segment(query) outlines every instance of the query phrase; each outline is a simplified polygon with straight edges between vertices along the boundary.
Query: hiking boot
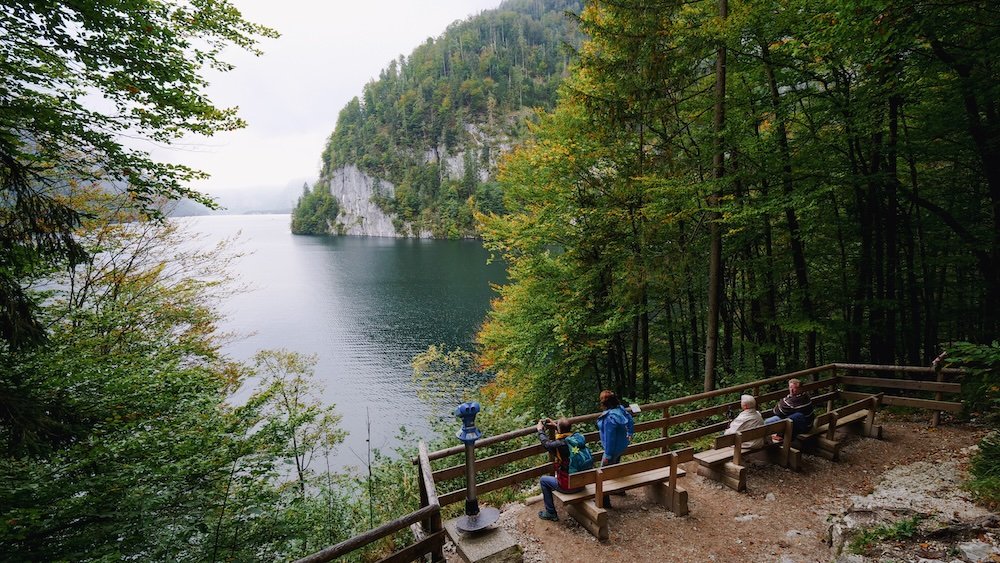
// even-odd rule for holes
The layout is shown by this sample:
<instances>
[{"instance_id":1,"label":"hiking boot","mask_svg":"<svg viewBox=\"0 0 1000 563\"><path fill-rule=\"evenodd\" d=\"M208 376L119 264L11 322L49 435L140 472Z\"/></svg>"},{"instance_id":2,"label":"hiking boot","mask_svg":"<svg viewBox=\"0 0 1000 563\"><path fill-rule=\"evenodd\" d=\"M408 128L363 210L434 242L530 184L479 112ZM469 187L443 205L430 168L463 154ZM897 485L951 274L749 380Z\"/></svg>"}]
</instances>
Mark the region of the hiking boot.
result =
<instances>
[{"instance_id":1,"label":"hiking boot","mask_svg":"<svg viewBox=\"0 0 1000 563\"><path fill-rule=\"evenodd\" d=\"M552 521L559 521L559 518L556 512L549 512L546 510L538 512L538 516L540 519Z\"/></svg>"}]
</instances>

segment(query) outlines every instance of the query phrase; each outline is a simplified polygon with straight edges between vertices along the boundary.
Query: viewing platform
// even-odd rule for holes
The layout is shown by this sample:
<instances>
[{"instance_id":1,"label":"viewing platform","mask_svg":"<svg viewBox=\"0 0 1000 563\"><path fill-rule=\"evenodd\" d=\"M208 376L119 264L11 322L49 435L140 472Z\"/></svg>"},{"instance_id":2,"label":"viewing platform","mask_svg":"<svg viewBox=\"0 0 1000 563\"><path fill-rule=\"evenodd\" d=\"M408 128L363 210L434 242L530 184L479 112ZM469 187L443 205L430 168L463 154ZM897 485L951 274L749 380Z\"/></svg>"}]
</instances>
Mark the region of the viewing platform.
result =
<instances>
[{"instance_id":1,"label":"viewing platform","mask_svg":"<svg viewBox=\"0 0 1000 563\"><path fill-rule=\"evenodd\" d=\"M837 551L828 520L877 488L880 475L921 463L957 469L958 452L978 442L984 431L960 425L939 426L941 412L960 413L961 370L898 366L831 364L712 391L643 405L636 418L634 439L625 452L624 464L573 475L573 484L587 485L583 493L563 495L557 505L562 521L539 521L534 507L508 503L497 527L517 539L527 560L566 561L625 556L636 560L687 561L765 560L812 561L821 550L829 560ZM301 561L328 561L411 525L418 541L384 561L414 560L423 554L438 562L446 557L442 512L460 513L446 508L466 499L464 446L428 452L423 443L414 462L419 478L422 509ZM552 466L532 427L484 437L474 443L475 492L489 502L492 490L536 500L538 478L552 472ZM812 429L792 436L790 422L785 428L783 443L755 452L738 448L744 435L753 440L765 430L716 438L729 425L722 415L738 407L741 393L752 393L763 411L787 394L786 386L789 379L799 379L817 407ZM600 412L569 419L591 444L596 462L601 456L598 432L588 431ZM601 493L619 489L612 507L602 506Z\"/></svg>"}]
</instances>

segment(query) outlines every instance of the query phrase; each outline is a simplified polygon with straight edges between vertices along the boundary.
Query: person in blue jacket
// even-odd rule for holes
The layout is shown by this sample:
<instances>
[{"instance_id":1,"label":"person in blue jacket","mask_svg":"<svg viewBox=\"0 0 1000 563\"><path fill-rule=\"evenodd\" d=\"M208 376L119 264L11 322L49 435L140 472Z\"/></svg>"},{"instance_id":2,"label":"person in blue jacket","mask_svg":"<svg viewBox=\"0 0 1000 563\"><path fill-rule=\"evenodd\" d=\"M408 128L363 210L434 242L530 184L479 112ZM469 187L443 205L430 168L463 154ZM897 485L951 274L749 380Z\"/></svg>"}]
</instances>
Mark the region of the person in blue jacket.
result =
<instances>
[{"instance_id":1,"label":"person in blue jacket","mask_svg":"<svg viewBox=\"0 0 1000 563\"><path fill-rule=\"evenodd\" d=\"M600 404L604 411L597 420L601 443L604 451L601 463L602 467L618 463L631 440L634 433L634 421L631 413L623 407L615 393L609 390L603 390L600 395ZM605 494L604 506L610 506L610 498Z\"/></svg>"}]
</instances>

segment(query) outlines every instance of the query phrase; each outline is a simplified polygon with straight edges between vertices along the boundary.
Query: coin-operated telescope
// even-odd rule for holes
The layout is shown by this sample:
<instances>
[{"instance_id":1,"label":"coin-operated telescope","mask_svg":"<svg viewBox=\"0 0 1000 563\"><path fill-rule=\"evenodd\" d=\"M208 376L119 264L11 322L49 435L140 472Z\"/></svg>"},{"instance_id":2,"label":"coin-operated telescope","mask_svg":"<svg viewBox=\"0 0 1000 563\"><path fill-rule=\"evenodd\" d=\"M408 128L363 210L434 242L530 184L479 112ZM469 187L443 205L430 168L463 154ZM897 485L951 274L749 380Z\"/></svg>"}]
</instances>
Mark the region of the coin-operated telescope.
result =
<instances>
[{"instance_id":1,"label":"coin-operated telescope","mask_svg":"<svg viewBox=\"0 0 1000 563\"><path fill-rule=\"evenodd\" d=\"M495 523L499 517L499 510L491 507L480 508L476 494L475 471L475 442L482 436L482 432L475 426L475 419L480 409L480 404L476 402L467 402L458 406L455 411L455 416L461 418L463 425L456 435L459 440L465 444L467 493L465 504L465 515L457 519L457 528L464 532L473 532L481 530Z\"/></svg>"}]
</instances>

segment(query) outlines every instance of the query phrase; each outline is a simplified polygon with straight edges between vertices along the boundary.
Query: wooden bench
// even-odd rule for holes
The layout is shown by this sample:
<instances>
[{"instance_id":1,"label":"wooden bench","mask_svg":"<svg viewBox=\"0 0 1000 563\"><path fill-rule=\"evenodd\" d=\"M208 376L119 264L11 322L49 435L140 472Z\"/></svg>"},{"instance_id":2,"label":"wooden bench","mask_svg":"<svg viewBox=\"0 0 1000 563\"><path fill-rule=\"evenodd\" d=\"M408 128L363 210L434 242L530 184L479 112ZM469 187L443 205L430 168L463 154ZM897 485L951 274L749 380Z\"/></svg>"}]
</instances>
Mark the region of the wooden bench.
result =
<instances>
[{"instance_id":1,"label":"wooden bench","mask_svg":"<svg viewBox=\"0 0 1000 563\"><path fill-rule=\"evenodd\" d=\"M743 456L758 452L766 452L771 462L797 471L801 465L801 451L791 447L792 435L792 421L784 419L751 429L717 437L713 449L697 453L693 457L699 461L698 474L702 476L719 482L737 491L746 491L746 468L743 464ZM763 438L762 445L752 448L744 448L742 444ZM770 436L775 433L783 433L784 437L782 443L772 443Z\"/></svg>"},{"instance_id":2,"label":"wooden bench","mask_svg":"<svg viewBox=\"0 0 1000 563\"><path fill-rule=\"evenodd\" d=\"M569 483L571 488L583 487L581 491L570 493L554 491L554 495L570 515L601 541L607 540L609 536L607 511L603 504L605 494L647 486L647 497L650 501L658 503L679 516L687 515L687 491L677 484L677 479L686 473L677 465L693 459L693 449L687 448L638 460L572 474Z\"/></svg>"},{"instance_id":3,"label":"wooden bench","mask_svg":"<svg viewBox=\"0 0 1000 563\"><path fill-rule=\"evenodd\" d=\"M808 431L797 435L800 444L805 447L815 443L817 453L821 456L832 461L837 461L844 441L836 439L836 431L841 428L860 428L863 436L881 439L882 435L882 426L874 424L874 418L882 399L883 394L879 393L816 416L812 428Z\"/></svg>"}]
</instances>

